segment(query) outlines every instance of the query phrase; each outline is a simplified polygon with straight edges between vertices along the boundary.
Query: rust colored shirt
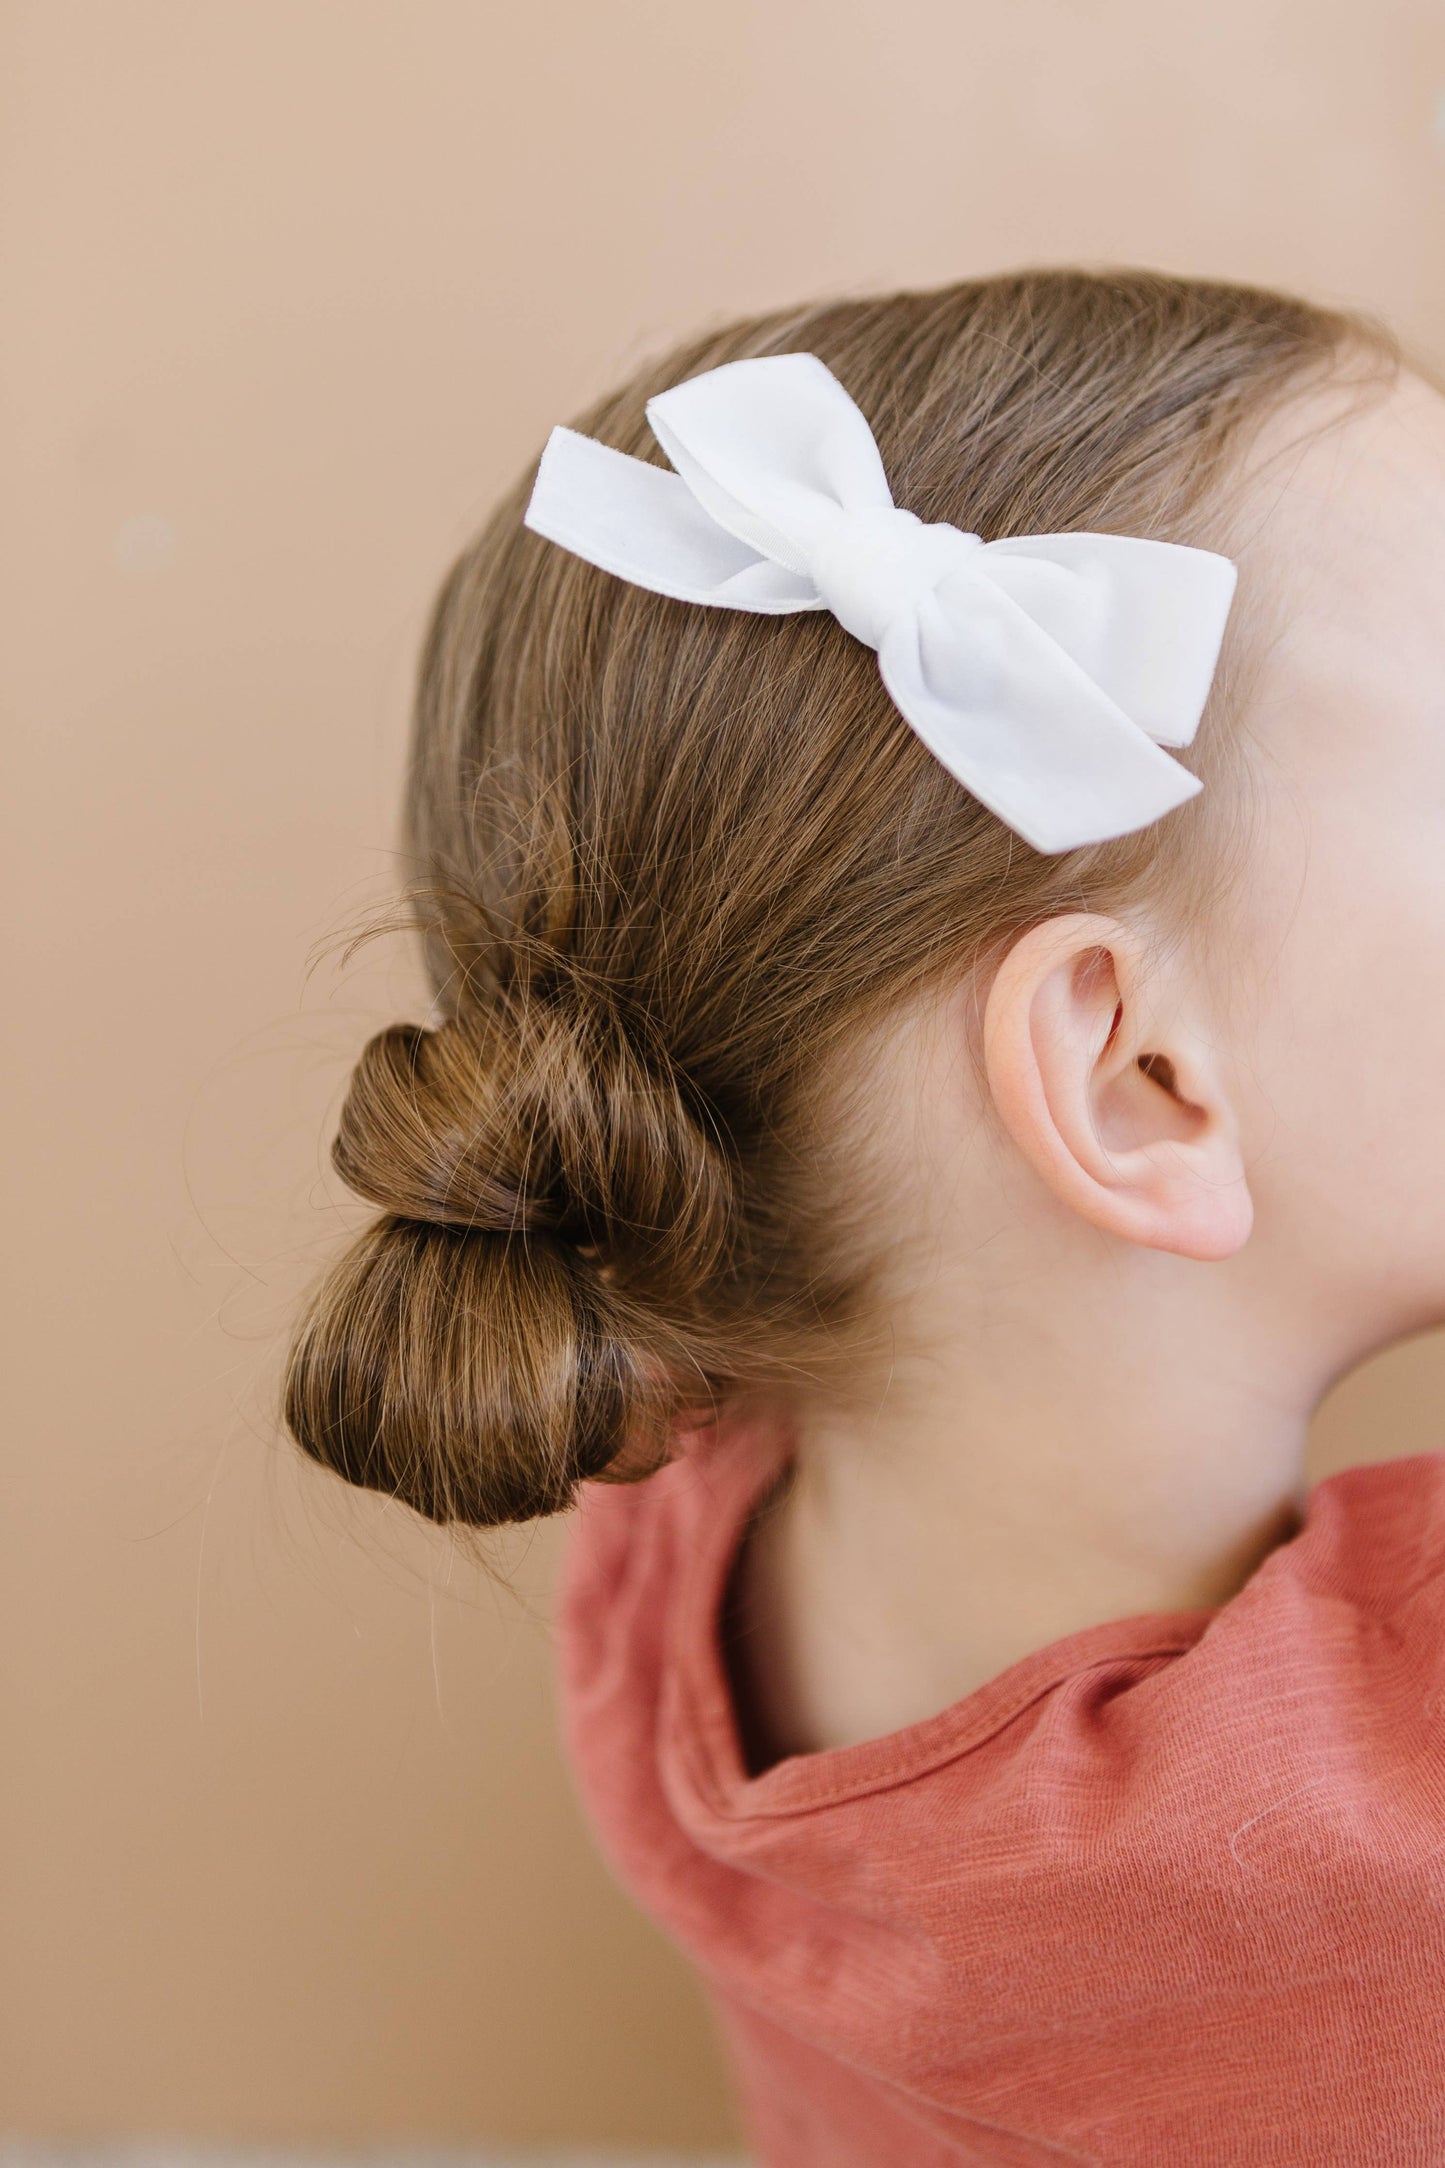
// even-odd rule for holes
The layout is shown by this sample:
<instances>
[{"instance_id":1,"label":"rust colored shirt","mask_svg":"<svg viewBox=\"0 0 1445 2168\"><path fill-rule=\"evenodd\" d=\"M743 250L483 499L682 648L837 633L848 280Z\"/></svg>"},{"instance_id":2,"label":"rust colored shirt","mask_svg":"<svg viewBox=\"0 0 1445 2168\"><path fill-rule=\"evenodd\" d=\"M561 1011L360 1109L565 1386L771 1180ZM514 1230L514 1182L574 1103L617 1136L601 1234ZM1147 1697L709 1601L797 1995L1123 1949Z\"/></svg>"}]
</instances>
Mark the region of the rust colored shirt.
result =
<instances>
[{"instance_id":1,"label":"rust colored shirt","mask_svg":"<svg viewBox=\"0 0 1445 2168\"><path fill-rule=\"evenodd\" d=\"M891 1734L747 1772L718 1628L729 1572L752 1506L781 1467L779 1437L738 1423L690 1436L680 1457L636 1487L586 1483L568 1538L555 1625L563 1736L581 1798L612 1872L701 1970L729 2053L756 2159L767 2168L1264 2168L1440 2168L1445 2162L1445 1451L1348 1469L1311 1489L1304 1524L1223 1606L1099 1623L1037 1650L943 1711Z\"/></svg>"}]
</instances>

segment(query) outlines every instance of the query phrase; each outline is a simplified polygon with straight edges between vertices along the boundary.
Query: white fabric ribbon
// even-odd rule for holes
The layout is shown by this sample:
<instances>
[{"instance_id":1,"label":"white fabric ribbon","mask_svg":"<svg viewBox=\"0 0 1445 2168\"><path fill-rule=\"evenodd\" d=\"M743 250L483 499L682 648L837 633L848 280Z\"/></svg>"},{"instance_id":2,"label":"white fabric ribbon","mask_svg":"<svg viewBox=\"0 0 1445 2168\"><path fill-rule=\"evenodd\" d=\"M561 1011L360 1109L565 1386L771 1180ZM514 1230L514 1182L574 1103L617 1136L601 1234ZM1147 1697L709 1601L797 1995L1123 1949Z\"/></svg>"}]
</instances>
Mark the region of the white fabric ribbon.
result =
<instances>
[{"instance_id":1,"label":"white fabric ribbon","mask_svg":"<svg viewBox=\"0 0 1445 2168\"><path fill-rule=\"evenodd\" d=\"M731 362L673 387L648 401L647 418L675 472L631 457L562 426L551 431L524 520L528 528L625 581L683 601L771 614L828 608L848 632L877 651L881 677L896 707L948 771L1036 850L1051 854L1147 826L1203 788L1163 747L1190 744L1206 702L1238 576L1234 561L1211 551L1145 538L1083 531L992 540L896 507L868 421L819 357L803 352Z\"/></svg>"}]
</instances>

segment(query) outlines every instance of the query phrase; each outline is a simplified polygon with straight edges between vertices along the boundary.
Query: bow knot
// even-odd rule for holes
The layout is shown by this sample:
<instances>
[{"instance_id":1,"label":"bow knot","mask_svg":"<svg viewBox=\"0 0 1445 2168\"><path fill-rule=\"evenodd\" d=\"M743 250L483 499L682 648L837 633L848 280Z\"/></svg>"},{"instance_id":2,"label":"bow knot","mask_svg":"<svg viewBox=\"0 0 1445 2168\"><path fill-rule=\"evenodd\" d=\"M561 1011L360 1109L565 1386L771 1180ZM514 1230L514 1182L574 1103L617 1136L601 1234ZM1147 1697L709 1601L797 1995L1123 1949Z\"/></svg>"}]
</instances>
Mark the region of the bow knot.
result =
<instances>
[{"instance_id":1,"label":"bow knot","mask_svg":"<svg viewBox=\"0 0 1445 2168\"><path fill-rule=\"evenodd\" d=\"M673 470L638 460L560 426L548 438L524 520L530 529L626 581L686 602L772 614L827 608L848 632L877 651L880 678L898 710L948 771L1039 852L1058 852L1124 834L1157 820L1203 786L1162 748L1190 743L1209 692L1237 578L1232 560L1208 550L1141 537L1082 530L993 540L895 507L877 445L865 417L820 358L804 353L746 359L709 370L648 400L648 420Z\"/></svg>"},{"instance_id":2,"label":"bow knot","mask_svg":"<svg viewBox=\"0 0 1445 2168\"><path fill-rule=\"evenodd\" d=\"M842 510L811 542L807 567L824 605L849 633L875 650L880 648L890 626L913 611L945 577L967 565L982 545L982 537L943 522L925 523L913 512L891 505Z\"/></svg>"}]
</instances>

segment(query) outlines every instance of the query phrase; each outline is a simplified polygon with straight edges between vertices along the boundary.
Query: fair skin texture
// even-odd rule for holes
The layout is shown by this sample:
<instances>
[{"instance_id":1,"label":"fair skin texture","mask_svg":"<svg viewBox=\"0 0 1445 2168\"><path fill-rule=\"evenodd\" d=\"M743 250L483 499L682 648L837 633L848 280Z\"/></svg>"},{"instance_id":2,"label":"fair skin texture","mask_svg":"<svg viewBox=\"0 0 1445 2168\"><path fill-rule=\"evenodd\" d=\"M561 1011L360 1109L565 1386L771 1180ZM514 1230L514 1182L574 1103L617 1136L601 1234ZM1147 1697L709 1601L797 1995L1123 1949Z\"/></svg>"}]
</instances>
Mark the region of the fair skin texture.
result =
<instances>
[{"instance_id":1,"label":"fair skin texture","mask_svg":"<svg viewBox=\"0 0 1445 2168\"><path fill-rule=\"evenodd\" d=\"M1445 1319L1445 1000L1445 396L1407 370L1392 390L1353 408L1337 389L1312 393L1269 421L1251 452L1249 512L1232 555L1278 615L1246 712L1262 806L1240 903L1206 938L1152 949L1147 920L1093 913L1059 916L1019 937L986 987L956 990L899 1034L876 1080L898 1213L889 1373L855 1405L800 1408L798 1462L742 1555L739 1660L769 1756L844 1746L929 1717L1049 1641L1104 1620L1226 1602L1300 1525L1309 1420L1328 1387L1368 1355Z\"/></svg>"}]
</instances>

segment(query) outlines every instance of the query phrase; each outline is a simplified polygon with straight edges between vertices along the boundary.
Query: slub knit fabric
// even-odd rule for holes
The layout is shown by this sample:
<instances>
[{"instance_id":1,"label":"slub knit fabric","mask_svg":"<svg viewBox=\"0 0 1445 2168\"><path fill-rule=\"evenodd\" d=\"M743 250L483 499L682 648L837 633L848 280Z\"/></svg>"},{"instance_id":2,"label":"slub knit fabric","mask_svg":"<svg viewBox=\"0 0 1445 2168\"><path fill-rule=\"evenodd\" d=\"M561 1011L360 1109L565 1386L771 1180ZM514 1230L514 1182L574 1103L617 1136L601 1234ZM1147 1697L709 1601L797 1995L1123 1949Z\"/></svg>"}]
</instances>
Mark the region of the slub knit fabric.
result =
<instances>
[{"instance_id":1,"label":"slub knit fabric","mask_svg":"<svg viewBox=\"0 0 1445 2168\"><path fill-rule=\"evenodd\" d=\"M719 1633L720 1606L749 1513L780 1467L781 1433L737 1423L690 1435L677 1459L638 1486L585 1483L567 1540L555 1624L563 1744L601 1851L616 1877L700 1969L727 2048L756 2161L764 2168L1054 2168L1440 2168L1445 2162L1445 1451L1349 1469L1311 1489L1303 1527L1222 1607L1132 1617L1082 1629L1029 1655L940 1713L885 1736L746 1772Z\"/></svg>"}]
</instances>

